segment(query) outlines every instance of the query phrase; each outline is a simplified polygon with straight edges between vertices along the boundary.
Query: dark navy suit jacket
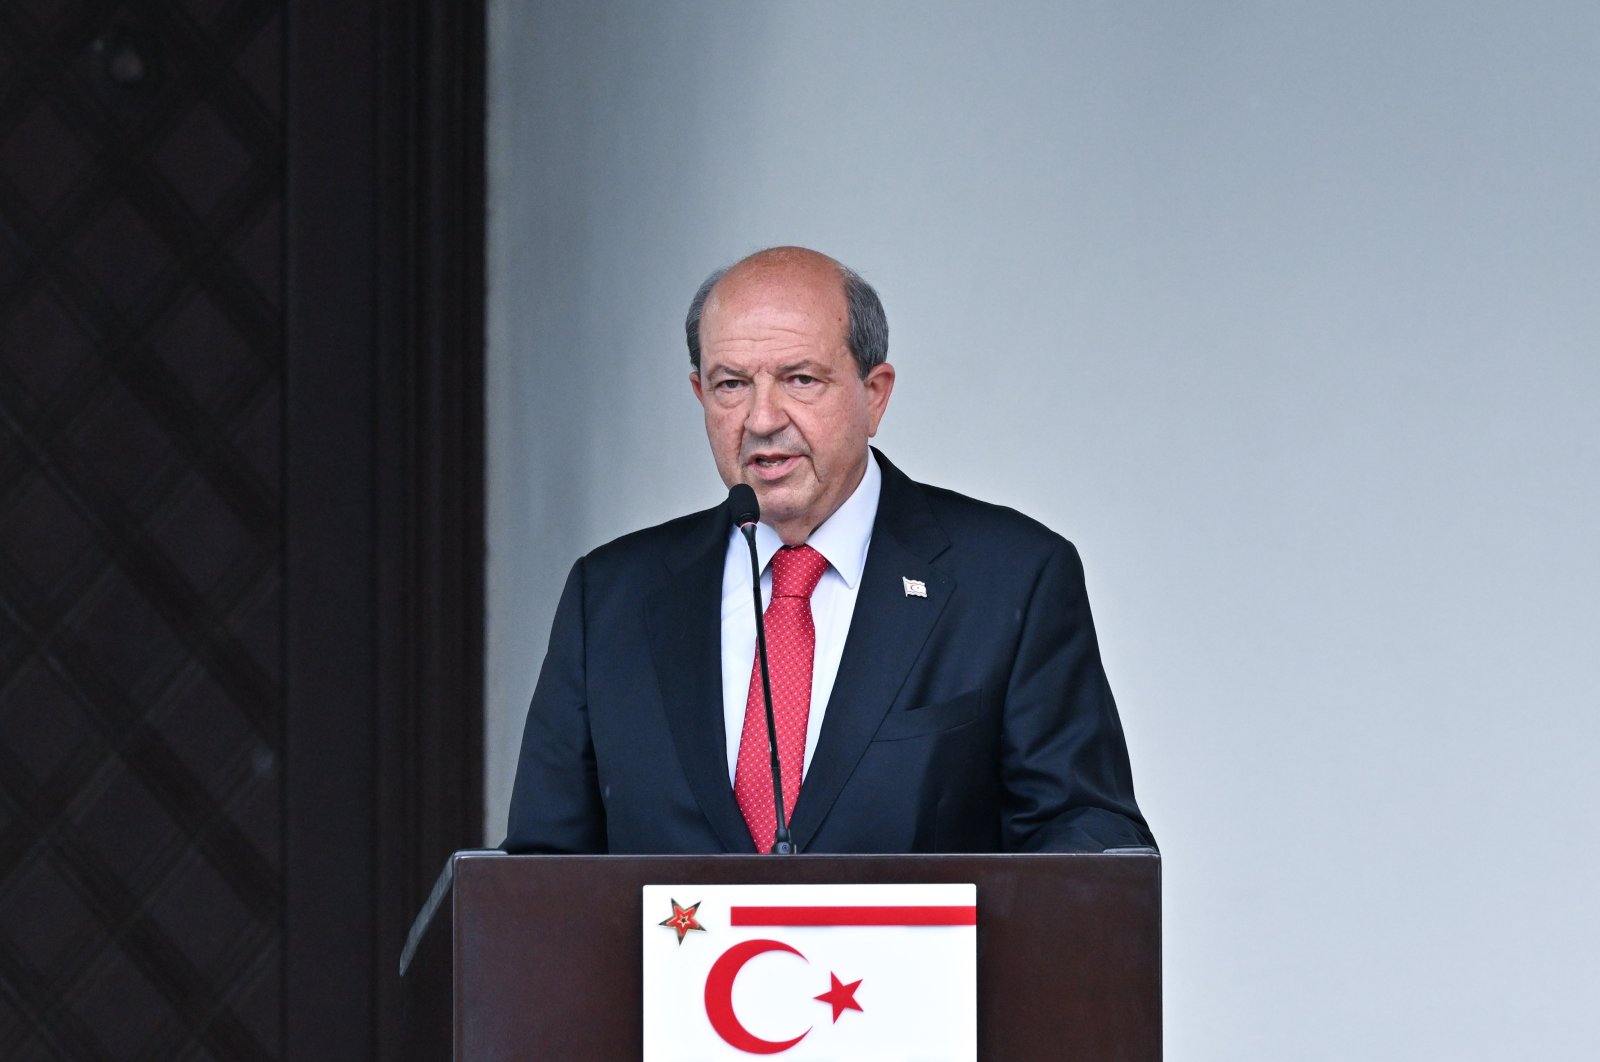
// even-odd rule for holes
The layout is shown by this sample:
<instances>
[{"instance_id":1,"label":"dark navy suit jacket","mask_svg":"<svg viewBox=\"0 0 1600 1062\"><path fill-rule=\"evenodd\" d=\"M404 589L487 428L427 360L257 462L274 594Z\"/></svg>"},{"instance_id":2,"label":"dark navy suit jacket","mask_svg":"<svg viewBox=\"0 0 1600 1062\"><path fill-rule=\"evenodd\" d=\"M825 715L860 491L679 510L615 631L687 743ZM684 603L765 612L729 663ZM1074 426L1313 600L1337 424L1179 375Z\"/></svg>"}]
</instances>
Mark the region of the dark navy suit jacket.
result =
<instances>
[{"instance_id":1,"label":"dark navy suit jacket","mask_svg":"<svg viewBox=\"0 0 1600 1062\"><path fill-rule=\"evenodd\" d=\"M1082 851L1154 843L1135 801L1123 732L1101 663L1078 555L1069 541L1014 511L913 482L874 450L883 472L881 499L850 629L812 761L793 812L791 830L801 851L847 853ZM725 505L622 537L578 560L567 580L526 724L504 846L510 852L747 853L755 850L729 785L719 656L722 577L731 524ZM926 584L926 598L906 594L905 577Z\"/></svg>"}]
</instances>

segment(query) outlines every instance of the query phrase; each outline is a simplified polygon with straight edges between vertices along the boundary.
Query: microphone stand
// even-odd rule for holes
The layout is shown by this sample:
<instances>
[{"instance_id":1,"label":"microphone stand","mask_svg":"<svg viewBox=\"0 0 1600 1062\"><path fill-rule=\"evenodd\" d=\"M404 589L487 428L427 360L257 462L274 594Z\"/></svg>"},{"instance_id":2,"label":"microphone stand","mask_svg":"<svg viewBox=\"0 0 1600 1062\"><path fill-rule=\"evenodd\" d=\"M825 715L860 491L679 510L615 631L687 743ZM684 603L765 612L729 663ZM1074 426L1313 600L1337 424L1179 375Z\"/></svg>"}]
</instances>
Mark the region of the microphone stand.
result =
<instances>
[{"instance_id":1,"label":"microphone stand","mask_svg":"<svg viewBox=\"0 0 1600 1062\"><path fill-rule=\"evenodd\" d=\"M747 542L751 560L753 601L756 619L757 647L772 770L776 818L774 842L770 854L786 855L797 854L798 849L792 842L786 820L775 720L768 668L763 607L760 586L761 576L755 540L755 521L740 524L740 530Z\"/></svg>"}]
</instances>

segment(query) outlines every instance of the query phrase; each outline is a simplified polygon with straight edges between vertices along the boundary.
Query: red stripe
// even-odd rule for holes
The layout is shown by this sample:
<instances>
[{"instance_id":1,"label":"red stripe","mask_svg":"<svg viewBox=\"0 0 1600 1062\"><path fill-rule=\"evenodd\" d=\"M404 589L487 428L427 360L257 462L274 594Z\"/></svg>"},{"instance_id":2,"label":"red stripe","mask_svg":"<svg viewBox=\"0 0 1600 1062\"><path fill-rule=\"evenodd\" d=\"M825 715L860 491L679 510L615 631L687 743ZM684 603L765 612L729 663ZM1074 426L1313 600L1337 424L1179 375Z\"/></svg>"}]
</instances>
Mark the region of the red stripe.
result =
<instances>
[{"instance_id":1,"label":"red stripe","mask_svg":"<svg viewBox=\"0 0 1600 1062\"><path fill-rule=\"evenodd\" d=\"M972 906L737 906L730 908L730 926L951 926L976 925L976 907Z\"/></svg>"}]
</instances>

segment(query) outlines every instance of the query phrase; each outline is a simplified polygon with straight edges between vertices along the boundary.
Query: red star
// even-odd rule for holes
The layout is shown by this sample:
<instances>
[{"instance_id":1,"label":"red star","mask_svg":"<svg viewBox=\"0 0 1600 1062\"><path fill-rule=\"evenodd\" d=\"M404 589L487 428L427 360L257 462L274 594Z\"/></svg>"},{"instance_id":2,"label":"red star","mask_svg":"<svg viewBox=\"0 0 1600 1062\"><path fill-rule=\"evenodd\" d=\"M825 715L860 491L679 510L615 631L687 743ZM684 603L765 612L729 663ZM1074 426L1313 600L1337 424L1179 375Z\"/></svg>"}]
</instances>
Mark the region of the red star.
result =
<instances>
[{"instance_id":1,"label":"red star","mask_svg":"<svg viewBox=\"0 0 1600 1062\"><path fill-rule=\"evenodd\" d=\"M680 946L687 932L692 931L705 931L695 918L695 914L699 906L699 902L686 907L680 905L674 900L670 900L673 912L671 917L657 924L676 930Z\"/></svg>"},{"instance_id":2,"label":"red star","mask_svg":"<svg viewBox=\"0 0 1600 1062\"><path fill-rule=\"evenodd\" d=\"M813 998L830 1004L833 1009L833 1020L835 1024L844 1010L864 1011L854 998L855 992L862 982L858 980L844 985L835 974L830 971L831 987L829 991Z\"/></svg>"}]
</instances>

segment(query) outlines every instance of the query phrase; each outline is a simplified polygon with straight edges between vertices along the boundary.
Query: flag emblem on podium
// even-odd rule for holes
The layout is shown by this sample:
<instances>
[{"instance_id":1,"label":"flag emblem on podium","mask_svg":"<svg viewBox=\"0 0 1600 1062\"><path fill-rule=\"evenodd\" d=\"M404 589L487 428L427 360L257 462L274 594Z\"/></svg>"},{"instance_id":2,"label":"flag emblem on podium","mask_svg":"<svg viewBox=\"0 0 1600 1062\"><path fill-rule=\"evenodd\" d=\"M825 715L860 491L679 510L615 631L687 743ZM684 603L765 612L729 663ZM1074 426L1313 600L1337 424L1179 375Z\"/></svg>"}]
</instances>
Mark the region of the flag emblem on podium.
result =
<instances>
[{"instance_id":1,"label":"flag emblem on podium","mask_svg":"<svg viewBox=\"0 0 1600 1062\"><path fill-rule=\"evenodd\" d=\"M976 890L973 884L870 885L703 885L677 883L643 887L643 1056L646 1062L767 1056L790 1059L974 1059L976 1055ZM683 896L694 896L698 932L684 936L662 912L681 912Z\"/></svg>"}]
</instances>

